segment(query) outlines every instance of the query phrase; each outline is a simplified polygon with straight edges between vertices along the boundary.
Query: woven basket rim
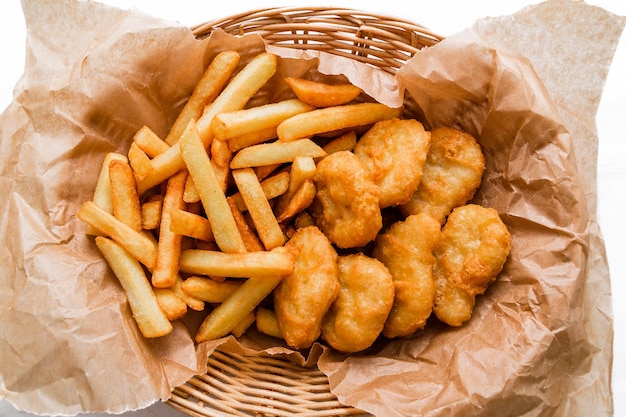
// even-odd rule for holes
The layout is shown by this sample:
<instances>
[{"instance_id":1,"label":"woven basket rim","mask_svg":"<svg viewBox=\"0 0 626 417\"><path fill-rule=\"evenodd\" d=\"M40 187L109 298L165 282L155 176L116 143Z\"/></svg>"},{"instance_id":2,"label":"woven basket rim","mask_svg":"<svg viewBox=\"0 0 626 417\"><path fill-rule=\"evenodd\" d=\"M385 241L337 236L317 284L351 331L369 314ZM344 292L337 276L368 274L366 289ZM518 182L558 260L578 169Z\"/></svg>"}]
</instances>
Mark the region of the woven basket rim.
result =
<instances>
[{"instance_id":1,"label":"woven basket rim","mask_svg":"<svg viewBox=\"0 0 626 417\"><path fill-rule=\"evenodd\" d=\"M315 7L278 7L256 9L199 24L190 29L197 38L204 38L219 28L232 35L259 34L268 43L290 48L320 50L359 61L393 74L421 49L439 43L443 38L423 26L401 18L349 8ZM218 348L207 360L208 370L206 374L195 376L173 391L167 405L191 417L222 416L304 416L317 417L368 414L353 407L342 404L330 390L328 378L317 367L309 368L296 364L287 358L263 354L252 356L221 352Z\"/></svg>"}]
</instances>

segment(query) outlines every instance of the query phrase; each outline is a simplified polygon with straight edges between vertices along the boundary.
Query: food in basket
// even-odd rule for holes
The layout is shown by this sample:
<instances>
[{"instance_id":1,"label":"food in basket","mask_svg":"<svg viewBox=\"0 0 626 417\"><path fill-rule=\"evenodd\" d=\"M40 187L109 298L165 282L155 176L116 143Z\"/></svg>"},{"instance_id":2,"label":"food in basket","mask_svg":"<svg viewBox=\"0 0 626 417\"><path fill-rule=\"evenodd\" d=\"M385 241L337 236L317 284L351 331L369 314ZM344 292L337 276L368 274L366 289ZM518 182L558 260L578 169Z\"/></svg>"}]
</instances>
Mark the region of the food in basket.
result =
<instances>
[{"instance_id":1,"label":"food in basket","mask_svg":"<svg viewBox=\"0 0 626 417\"><path fill-rule=\"evenodd\" d=\"M248 103L276 72L277 56L261 52L236 72L240 55L231 51L216 55L165 139L144 126L134 137L127 156L113 153L106 155L92 202L86 202L78 213L124 287L139 328L145 337L158 337L168 333L188 307L206 315L195 337L198 344L232 334L239 337L255 322L259 332L283 339L292 348L304 350L320 339L344 353L364 351L380 337L408 337L425 326L433 310L442 321L458 324L448 317L470 317L476 295L482 293L500 271L510 251L510 241L502 237L508 232L494 209L484 213L465 205L479 186L485 161L477 141L463 132L445 127L427 131L419 121L401 117L402 110L373 102L351 84L332 85L301 79L283 80L294 95L279 102L249 107ZM487 230L469 229L466 221L457 219L468 209ZM472 243L494 232L498 238L474 252ZM460 310L454 296L462 292L466 302ZM452 222L442 227L449 212L459 206L451 216Z\"/></svg>"}]
</instances>

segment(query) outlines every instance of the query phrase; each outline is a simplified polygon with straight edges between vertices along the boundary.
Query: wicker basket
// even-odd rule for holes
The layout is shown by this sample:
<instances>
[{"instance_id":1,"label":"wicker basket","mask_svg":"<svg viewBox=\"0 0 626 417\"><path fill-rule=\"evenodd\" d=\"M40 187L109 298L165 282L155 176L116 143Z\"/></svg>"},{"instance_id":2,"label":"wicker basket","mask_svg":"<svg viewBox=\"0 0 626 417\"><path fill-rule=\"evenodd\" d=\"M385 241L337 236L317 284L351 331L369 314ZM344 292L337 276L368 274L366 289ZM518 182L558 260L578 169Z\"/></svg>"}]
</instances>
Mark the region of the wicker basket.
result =
<instances>
[{"instance_id":1,"label":"wicker basket","mask_svg":"<svg viewBox=\"0 0 626 417\"><path fill-rule=\"evenodd\" d=\"M168 404L172 407L190 416L328 416L367 415L363 411L341 404L330 390L327 377L317 368L307 368L293 363L287 359L268 355L247 356L217 351L208 358L208 370L206 374L193 377L185 384L174 390ZM397 18L348 9L312 8L276 8L253 11L205 23L192 29L197 38L207 37L214 29L219 28L232 35L259 34L269 43L290 48L318 50L353 59L393 74L402 66L421 48L433 45L443 39L422 26Z\"/></svg>"}]
</instances>

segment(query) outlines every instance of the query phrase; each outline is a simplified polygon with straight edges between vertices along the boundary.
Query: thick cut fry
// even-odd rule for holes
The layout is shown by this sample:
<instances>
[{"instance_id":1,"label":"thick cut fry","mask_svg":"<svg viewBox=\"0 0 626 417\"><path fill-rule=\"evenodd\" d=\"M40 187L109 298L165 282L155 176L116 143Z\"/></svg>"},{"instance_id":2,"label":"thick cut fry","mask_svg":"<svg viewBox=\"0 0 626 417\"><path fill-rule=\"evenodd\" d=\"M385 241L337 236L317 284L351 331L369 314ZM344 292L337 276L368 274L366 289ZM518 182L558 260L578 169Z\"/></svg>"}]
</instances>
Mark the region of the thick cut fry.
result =
<instances>
[{"instance_id":1,"label":"thick cut fry","mask_svg":"<svg viewBox=\"0 0 626 417\"><path fill-rule=\"evenodd\" d=\"M326 156L326 152L323 149L310 139L300 139L288 142L275 142L256 145L243 149L236 154L233 158L230 165L231 169L262 166L291 162L298 156L307 156L313 158Z\"/></svg>"},{"instance_id":2,"label":"thick cut fry","mask_svg":"<svg viewBox=\"0 0 626 417\"><path fill-rule=\"evenodd\" d=\"M186 293L183 289L183 285L184 281L180 275L177 275L176 282L171 288L172 292L184 302L190 308L196 311L200 311L204 310L205 305L203 300L200 299Z\"/></svg>"},{"instance_id":3,"label":"thick cut fry","mask_svg":"<svg viewBox=\"0 0 626 417\"><path fill-rule=\"evenodd\" d=\"M247 315L229 332L234 336L238 338L242 336L245 332L254 322L256 318L256 315L254 311L252 311Z\"/></svg>"},{"instance_id":4,"label":"thick cut fry","mask_svg":"<svg viewBox=\"0 0 626 417\"><path fill-rule=\"evenodd\" d=\"M153 158L168 150L170 146L157 135L156 133L146 126L144 126L137 131L133 138L134 143L142 150L151 158Z\"/></svg>"},{"instance_id":5,"label":"thick cut fry","mask_svg":"<svg viewBox=\"0 0 626 417\"><path fill-rule=\"evenodd\" d=\"M221 140L226 140L258 131L271 128L275 129L281 122L294 115L313 110L313 107L296 99L292 99L236 111L216 115L212 122L212 128L216 139Z\"/></svg>"},{"instance_id":6,"label":"thick cut fry","mask_svg":"<svg viewBox=\"0 0 626 417\"><path fill-rule=\"evenodd\" d=\"M209 220L200 215L195 214L188 211L179 209L180 210L173 210L170 214L171 217L170 230L177 234L205 241L214 241L214 237L212 231Z\"/></svg>"},{"instance_id":7,"label":"thick cut fry","mask_svg":"<svg viewBox=\"0 0 626 417\"><path fill-rule=\"evenodd\" d=\"M289 183L288 190L282 195L279 198L274 209L278 216L281 216L287 206L295 194L304 182L314 177L316 169L316 166L313 158L309 157L299 156L294 159L289 172Z\"/></svg>"},{"instance_id":8,"label":"thick cut fry","mask_svg":"<svg viewBox=\"0 0 626 417\"><path fill-rule=\"evenodd\" d=\"M184 250L181 255L180 262L180 270L186 273L220 277L247 278L264 278L274 276L284 276L292 273L294 266L293 254L281 247L270 251L251 252L238 254L192 249Z\"/></svg>"},{"instance_id":9,"label":"thick cut fry","mask_svg":"<svg viewBox=\"0 0 626 417\"><path fill-rule=\"evenodd\" d=\"M179 142L181 146L183 156L189 172L195 183L208 218L217 244L222 251L229 253L241 253L246 252L246 248L227 201L213 169L212 164L200 139L195 124L192 120Z\"/></svg>"},{"instance_id":10,"label":"thick cut fry","mask_svg":"<svg viewBox=\"0 0 626 417\"><path fill-rule=\"evenodd\" d=\"M228 140L228 145L232 152L236 152L246 147L266 142L277 137L276 127L272 127L266 129L254 131L245 135L239 136Z\"/></svg>"},{"instance_id":11,"label":"thick cut fry","mask_svg":"<svg viewBox=\"0 0 626 417\"><path fill-rule=\"evenodd\" d=\"M258 307L256 311L256 327L259 332L263 334L278 338L283 338L278 323L275 312L273 310L263 307Z\"/></svg>"},{"instance_id":12,"label":"thick cut fry","mask_svg":"<svg viewBox=\"0 0 626 417\"><path fill-rule=\"evenodd\" d=\"M290 219L309 207L315 199L316 193L316 188L313 180L308 178L300 187L292 197L283 211L277 218L277 221L282 223Z\"/></svg>"},{"instance_id":13,"label":"thick cut fry","mask_svg":"<svg viewBox=\"0 0 626 417\"><path fill-rule=\"evenodd\" d=\"M93 227L104 236L108 236L121 246L151 271L156 261L156 248L152 241L143 234L134 230L114 217L113 215L106 212L94 203L88 200L77 213L77 217Z\"/></svg>"},{"instance_id":14,"label":"thick cut fry","mask_svg":"<svg viewBox=\"0 0 626 417\"><path fill-rule=\"evenodd\" d=\"M288 172L281 172L279 173L267 178L260 183L263 190L264 195L267 200L271 200L281 195L286 192L289 186L290 176ZM228 197L229 200L234 202L238 209L243 212L247 210L247 207L240 193L238 192Z\"/></svg>"},{"instance_id":15,"label":"thick cut fry","mask_svg":"<svg viewBox=\"0 0 626 417\"><path fill-rule=\"evenodd\" d=\"M172 231L171 227L172 219L172 212L185 209L186 204L183 200L183 194L186 180L188 173L184 169L168 180L167 186L163 202L156 261L152 276L152 285L158 288L164 288L174 286L178 272L178 262L181 250L183 236Z\"/></svg>"},{"instance_id":16,"label":"thick cut fry","mask_svg":"<svg viewBox=\"0 0 626 417\"><path fill-rule=\"evenodd\" d=\"M160 225L161 221L161 214L163 202L163 198L160 194L155 194L147 199L141 206L141 216L142 228L146 230L151 230L156 229Z\"/></svg>"},{"instance_id":17,"label":"thick cut fry","mask_svg":"<svg viewBox=\"0 0 626 417\"><path fill-rule=\"evenodd\" d=\"M104 237L96 237L96 244L119 281L126 294L131 309L140 331L147 338L159 337L170 333L173 329L172 325L159 306L155 295L141 266L133 256L113 241Z\"/></svg>"},{"instance_id":18,"label":"thick cut fry","mask_svg":"<svg viewBox=\"0 0 626 417\"><path fill-rule=\"evenodd\" d=\"M134 141L130 146L128 154L129 163L131 167L136 179L139 180L144 177L148 175L153 170L152 165L150 159L146 153L141 149L138 146Z\"/></svg>"},{"instance_id":19,"label":"thick cut fry","mask_svg":"<svg viewBox=\"0 0 626 417\"><path fill-rule=\"evenodd\" d=\"M179 139L190 120L197 120L201 115L206 103L212 102L219 94L231 76L240 60L239 54L235 51L226 51L216 55L195 88L191 96L181 111L166 138L165 142L169 144L175 143Z\"/></svg>"},{"instance_id":20,"label":"thick cut fry","mask_svg":"<svg viewBox=\"0 0 626 417\"><path fill-rule=\"evenodd\" d=\"M246 248L248 252L262 251L266 249L250 223L236 205L234 200L228 199L228 203L230 207L235 221L240 232Z\"/></svg>"},{"instance_id":21,"label":"thick cut fry","mask_svg":"<svg viewBox=\"0 0 626 417\"><path fill-rule=\"evenodd\" d=\"M264 245L265 249L269 250L283 245L285 241L284 236L276 218L268 201L265 197L262 187L254 172L251 168L245 168L231 172L241 195L247 207L256 229L259 236Z\"/></svg>"},{"instance_id":22,"label":"thick cut fry","mask_svg":"<svg viewBox=\"0 0 626 417\"><path fill-rule=\"evenodd\" d=\"M111 192L111 185L109 177L109 163L113 160L119 160L124 162L128 162L127 156L117 153L113 152L106 154L103 162L101 168L92 199L93 202L105 211L109 213L113 213L113 206ZM89 235L97 235L100 233L88 224L86 232Z\"/></svg>"},{"instance_id":23,"label":"thick cut fry","mask_svg":"<svg viewBox=\"0 0 626 417\"><path fill-rule=\"evenodd\" d=\"M348 103L357 97L361 92L360 88L351 84L330 84L298 78L290 77L286 77L285 82L292 90L297 97L304 102L316 107L325 107L336 106Z\"/></svg>"},{"instance_id":24,"label":"thick cut fry","mask_svg":"<svg viewBox=\"0 0 626 417\"><path fill-rule=\"evenodd\" d=\"M390 119L399 116L401 112L401 108L391 108L379 103L359 103L318 109L305 113L296 115L286 120L279 125L277 129L278 137L280 141L292 141L297 139L306 138L322 133L331 132L343 129L372 124L382 120Z\"/></svg>"},{"instance_id":25,"label":"thick cut fry","mask_svg":"<svg viewBox=\"0 0 626 417\"><path fill-rule=\"evenodd\" d=\"M174 293L171 289L167 288L153 288L157 301L161 309L170 321L176 320L183 317L187 311L187 305L177 296Z\"/></svg>"},{"instance_id":26,"label":"thick cut fry","mask_svg":"<svg viewBox=\"0 0 626 417\"><path fill-rule=\"evenodd\" d=\"M196 335L196 342L200 343L222 337L232 331L237 325L242 320L256 308L261 301L267 297L283 278L282 276L266 276L262 278L250 278L236 291L206 317Z\"/></svg>"},{"instance_id":27,"label":"thick cut fry","mask_svg":"<svg viewBox=\"0 0 626 417\"><path fill-rule=\"evenodd\" d=\"M228 84L212 104L207 106L202 116L198 119L197 124L203 146L206 150L212 142L213 136L210 126L214 115L224 112L242 109L251 97L269 80L276 70L277 59L275 55L267 53L263 53L252 59ZM161 183L186 166L181 154L180 142L178 140L165 152L152 159L153 171L138 183L138 190L140 195L147 190Z\"/></svg>"},{"instance_id":28,"label":"thick cut fry","mask_svg":"<svg viewBox=\"0 0 626 417\"><path fill-rule=\"evenodd\" d=\"M225 301L228 296L229 296L241 286L244 282L231 280L219 281L206 277L192 276L183 281L182 286L183 291L193 297L202 300L206 302L219 304Z\"/></svg>"},{"instance_id":29,"label":"thick cut fry","mask_svg":"<svg viewBox=\"0 0 626 417\"><path fill-rule=\"evenodd\" d=\"M116 218L136 231L141 231L141 211L140 204L136 189L136 181L132 170L129 163L117 160L114 160L109 163L109 177L111 184L111 192L113 207L113 214Z\"/></svg>"}]
</instances>

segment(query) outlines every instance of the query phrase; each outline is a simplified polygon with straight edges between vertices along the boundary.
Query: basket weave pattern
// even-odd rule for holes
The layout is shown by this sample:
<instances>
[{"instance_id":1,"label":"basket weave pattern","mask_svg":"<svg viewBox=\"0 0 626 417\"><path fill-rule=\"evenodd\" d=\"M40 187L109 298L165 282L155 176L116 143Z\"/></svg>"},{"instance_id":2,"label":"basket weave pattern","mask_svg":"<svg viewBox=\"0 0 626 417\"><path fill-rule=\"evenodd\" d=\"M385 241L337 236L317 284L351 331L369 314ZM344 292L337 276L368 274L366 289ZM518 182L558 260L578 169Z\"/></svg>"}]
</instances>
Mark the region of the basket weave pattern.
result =
<instances>
[{"instance_id":1,"label":"basket weave pattern","mask_svg":"<svg viewBox=\"0 0 626 417\"><path fill-rule=\"evenodd\" d=\"M170 406L192 417L219 416L306 416L313 417L359 415L366 415L363 411L342 404L330 390L328 379L319 369L300 366L287 359L266 354L247 356L216 351L208 359L208 370L206 374L194 376L185 384L176 388L168 402ZM197 38L209 36L213 30L220 28L231 35L258 34L268 43L283 47L322 51L356 60L393 74L421 49L435 44L443 39L424 27L401 19L348 9L313 8L277 8L257 10L202 24L191 29Z\"/></svg>"}]
</instances>

